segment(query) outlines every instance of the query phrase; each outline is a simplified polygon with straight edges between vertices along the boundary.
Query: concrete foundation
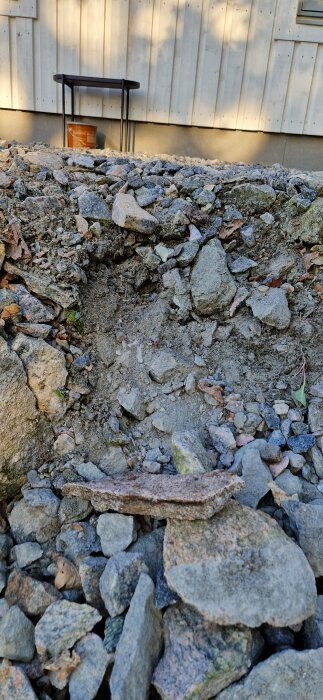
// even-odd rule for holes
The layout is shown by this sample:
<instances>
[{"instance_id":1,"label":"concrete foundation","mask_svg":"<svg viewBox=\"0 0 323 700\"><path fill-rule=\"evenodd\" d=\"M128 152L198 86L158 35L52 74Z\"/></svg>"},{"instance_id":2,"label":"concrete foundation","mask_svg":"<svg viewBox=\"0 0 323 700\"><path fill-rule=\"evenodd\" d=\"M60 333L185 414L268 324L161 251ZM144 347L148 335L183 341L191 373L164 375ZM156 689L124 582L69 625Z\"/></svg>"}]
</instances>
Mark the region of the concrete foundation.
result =
<instances>
[{"instance_id":1,"label":"concrete foundation","mask_svg":"<svg viewBox=\"0 0 323 700\"><path fill-rule=\"evenodd\" d=\"M317 137L205 128L138 122L131 125L129 149L134 152L143 152L151 154L167 154L225 160L229 162L240 161L252 163L270 164L278 162L287 167L293 167L305 170L323 170L323 137ZM55 114L0 109L0 138L26 143L35 142L44 142L54 146L62 146L62 121L60 116ZM115 120L77 117L77 120L96 125L98 129L98 148L119 149L119 122Z\"/></svg>"}]
</instances>

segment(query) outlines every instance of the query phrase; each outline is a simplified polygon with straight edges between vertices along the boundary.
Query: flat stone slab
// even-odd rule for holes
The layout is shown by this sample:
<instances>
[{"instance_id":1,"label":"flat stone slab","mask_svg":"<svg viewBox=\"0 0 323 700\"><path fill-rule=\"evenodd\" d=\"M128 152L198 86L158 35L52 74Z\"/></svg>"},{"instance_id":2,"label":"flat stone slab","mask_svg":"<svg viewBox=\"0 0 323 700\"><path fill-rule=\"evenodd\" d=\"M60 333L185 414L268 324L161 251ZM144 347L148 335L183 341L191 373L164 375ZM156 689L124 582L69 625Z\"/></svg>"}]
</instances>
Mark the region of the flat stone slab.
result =
<instances>
[{"instance_id":1,"label":"flat stone slab","mask_svg":"<svg viewBox=\"0 0 323 700\"><path fill-rule=\"evenodd\" d=\"M130 473L108 477L104 480L87 483L73 483L65 484L62 489L65 496L76 496L91 500L92 504L97 511L102 512L113 510L121 513L150 515L154 517L171 518L182 520L191 520L208 519L215 513L221 510L231 496L243 489L243 480L236 476L223 471L216 471L199 474L179 475Z\"/></svg>"}]
</instances>

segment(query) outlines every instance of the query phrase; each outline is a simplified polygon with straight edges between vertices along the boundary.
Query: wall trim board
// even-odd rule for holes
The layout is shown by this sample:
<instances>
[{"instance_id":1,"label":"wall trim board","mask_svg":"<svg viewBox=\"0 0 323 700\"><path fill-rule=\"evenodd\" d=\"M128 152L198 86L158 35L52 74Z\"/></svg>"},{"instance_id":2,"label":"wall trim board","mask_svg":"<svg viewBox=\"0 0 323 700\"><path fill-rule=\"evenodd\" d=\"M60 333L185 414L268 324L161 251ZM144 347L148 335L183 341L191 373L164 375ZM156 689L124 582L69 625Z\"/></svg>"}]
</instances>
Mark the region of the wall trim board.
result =
<instances>
[{"instance_id":1,"label":"wall trim board","mask_svg":"<svg viewBox=\"0 0 323 700\"><path fill-rule=\"evenodd\" d=\"M36 19L37 17L37 0L0 0L0 14L9 17L20 17Z\"/></svg>"}]
</instances>

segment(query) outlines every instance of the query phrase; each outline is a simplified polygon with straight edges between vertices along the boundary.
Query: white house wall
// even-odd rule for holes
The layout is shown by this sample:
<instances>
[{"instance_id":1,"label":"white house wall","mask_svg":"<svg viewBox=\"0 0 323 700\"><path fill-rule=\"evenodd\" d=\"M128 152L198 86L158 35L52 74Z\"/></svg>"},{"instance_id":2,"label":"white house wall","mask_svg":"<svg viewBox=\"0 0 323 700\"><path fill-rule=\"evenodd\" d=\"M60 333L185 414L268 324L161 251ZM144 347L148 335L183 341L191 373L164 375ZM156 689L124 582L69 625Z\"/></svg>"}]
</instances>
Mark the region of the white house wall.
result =
<instances>
[{"instance_id":1,"label":"white house wall","mask_svg":"<svg viewBox=\"0 0 323 700\"><path fill-rule=\"evenodd\" d=\"M60 87L51 79L54 73L66 73L127 78L140 81L142 89L132 94L131 117L136 120L206 127L316 135L323 135L323 101L322 96L323 56L323 27L296 24L297 0L20 0L0 0L0 108L56 113L61 111ZM82 89L76 96L76 112L84 116L119 118L119 93Z\"/></svg>"}]
</instances>

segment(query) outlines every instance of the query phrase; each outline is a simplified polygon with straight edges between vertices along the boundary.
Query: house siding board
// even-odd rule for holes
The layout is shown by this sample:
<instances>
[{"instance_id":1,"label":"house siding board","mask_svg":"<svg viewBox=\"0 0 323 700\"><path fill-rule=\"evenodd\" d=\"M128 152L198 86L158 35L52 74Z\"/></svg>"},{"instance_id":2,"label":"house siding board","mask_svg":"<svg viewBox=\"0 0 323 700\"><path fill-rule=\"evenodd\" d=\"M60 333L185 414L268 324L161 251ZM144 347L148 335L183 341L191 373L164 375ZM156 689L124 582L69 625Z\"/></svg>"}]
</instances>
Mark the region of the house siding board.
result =
<instances>
[{"instance_id":1,"label":"house siding board","mask_svg":"<svg viewBox=\"0 0 323 700\"><path fill-rule=\"evenodd\" d=\"M9 18L4 16L0 16L0 75L1 105L5 108L12 108L12 96L11 92L12 86L11 65L10 54L10 33Z\"/></svg>"},{"instance_id":2,"label":"house siding board","mask_svg":"<svg viewBox=\"0 0 323 700\"><path fill-rule=\"evenodd\" d=\"M323 108L321 94L323 63L323 26L300 25L296 21L298 0L39 0L0 0L0 108L60 113L61 109L61 87L53 82L52 76L55 72L129 78L140 81L141 87L131 95L130 117L136 120L230 129L279 132L323 136ZM120 114L120 93L116 91L97 91L83 88L75 93L75 113L85 116L118 118ZM66 89L67 112L70 108L69 93Z\"/></svg>"}]
</instances>

